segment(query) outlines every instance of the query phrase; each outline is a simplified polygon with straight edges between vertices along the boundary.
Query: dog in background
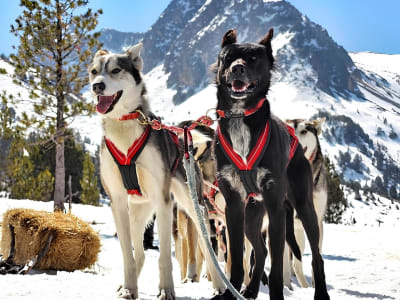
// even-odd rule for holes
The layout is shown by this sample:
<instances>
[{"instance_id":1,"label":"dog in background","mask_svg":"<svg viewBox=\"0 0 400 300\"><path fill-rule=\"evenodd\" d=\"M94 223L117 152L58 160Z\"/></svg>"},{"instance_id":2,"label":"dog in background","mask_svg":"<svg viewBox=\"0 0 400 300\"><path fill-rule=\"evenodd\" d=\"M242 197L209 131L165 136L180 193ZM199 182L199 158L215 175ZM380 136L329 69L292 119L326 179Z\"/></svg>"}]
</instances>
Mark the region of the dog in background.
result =
<instances>
[{"instance_id":1,"label":"dog in background","mask_svg":"<svg viewBox=\"0 0 400 300\"><path fill-rule=\"evenodd\" d=\"M100 152L100 170L102 183L111 200L111 207L123 256L124 274L124 282L119 291L119 296L128 299L138 299L138 278L144 263L143 234L146 226L155 213L157 220L160 252L159 265L159 300L173 300L175 296L172 269L171 245L173 204L171 193L179 208L185 211L200 229L186 181L186 175L182 160L182 149L176 136L168 130L153 130L150 125L144 124L143 117L155 119L149 108L146 89L141 72L143 63L140 53L143 44L136 44L120 55L101 50L97 52L88 70L91 87L94 95L97 99L96 109L100 116L103 133L103 140ZM205 252L206 259L212 278L214 288L219 292L224 290L225 286L215 269L207 252ZM197 193L202 193L202 182L200 169L196 168L197 185ZM204 240L199 242L205 250ZM134 250L133 256L132 243Z\"/></svg>"},{"instance_id":2,"label":"dog in background","mask_svg":"<svg viewBox=\"0 0 400 300\"><path fill-rule=\"evenodd\" d=\"M326 118L321 118L314 120L308 120L300 119L286 120L286 123L294 128L300 143L303 147L305 156L308 160L311 166L313 181L313 200L314 206L318 220L319 230L319 249L322 253L323 233L323 222L327 206L327 199L328 195L327 190L327 176L324 164L324 160L318 136L321 134L323 124ZM301 254L303 256L305 245L305 241L304 228L296 215L294 222L295 234L296 240L300 248ZM309 286L304 274L303 269L302 262L295 257L293 259L293 264L294 272L301 286L305 288ZM284 277L285 285L290 286L290 274L292 273L290 269L291 265L287 263L285 264Z\"/></svg>"},{"instance_id":3,"label":"dog in background","mask_svg":"<svg viewBox=\"0 0 400 300\"><path fill-rule=\"evenodd\" d=\"M271 256L271 268L269 279L270 299L283 300L283 256L285 240L285 224L286 216L285 201L288 197L301 220L311 246L312 256L312 263L315 279L315 300L328 300L323 262L319 249L319 237L318 222L312 199L312 178L311 167L304 155L303 149L297 142L293 129L289 129L281 120L271 114L269 103L266 98L269 88L274 61L271 45L273 31L272 29L257 43L236 43L236 30L230 30L223 36L221 48L215 67L218 105L217 112L220 118L214 145L214 154L216 159L219 188L227 202L225 212L230 243L231 265L230 281L237 290L241 289L244 274L243 267L243 257L244 235L248 238L254 250L255 263L250 281L243 292L245 298L257 298L261 278L267 253L264 240L261 232L264 215L267 214L269 220L268 233ZM224 294L215 296L214 299L235 299L227 289Z\"/></svg>"},{"instance_id":4,"label":"dog in background","mask_svg":"<svg viewBox=\"0 0 400 300\"><path fill-rule=\"evenodd\" d=\"M194 223L186 213L181 209L175 206L174 209L174 215L173 234L175 245L175 256L178 261L180 267L181 279L182 282L185 283L189 281L194 282L198 282L199 280L200 274L197 270L197 266L199 259L197 256L197 251L201 251L198 246L198 234ZM200 258L203 260L203 257Z\"/></svg>"},{"instance_id":5,"label":"dog in background","mask_svg":"<svg viewBox=\"0 0 400 300\"><path fill-rule=\"evenodd\" d=\"M191 131L193 139L193 145L194 157L199 166L202 173L203 179L206 184L203 185L204 205L208 212L209 222L209 229L211 241L215 254L221 256L222 249L227 248L220 244L222 238L220 231L223 224L220 213L215 209L215 205L221 206L223 210L225 204L221 203L221 196L217 191L211 192L212 188L207 184L215 182L215 164L211 154L211 146L214 135L214 129L204 126L199 126ZM176 257L180 265L181 273L181 278L183 282L192 281L199 281L201 275L204 258L204 254L198 244L198 239L203 239L198 234L196 229L188 216L182 210L176 209L176 225L174 237L175 241ZM186 121L179 124L178 127L190 126L193 121ZM210 203L209 194L213 192L213 198L214 204ZM211 279L209 271L206 269L207 279Z\"/></svg>"}]
</instances>

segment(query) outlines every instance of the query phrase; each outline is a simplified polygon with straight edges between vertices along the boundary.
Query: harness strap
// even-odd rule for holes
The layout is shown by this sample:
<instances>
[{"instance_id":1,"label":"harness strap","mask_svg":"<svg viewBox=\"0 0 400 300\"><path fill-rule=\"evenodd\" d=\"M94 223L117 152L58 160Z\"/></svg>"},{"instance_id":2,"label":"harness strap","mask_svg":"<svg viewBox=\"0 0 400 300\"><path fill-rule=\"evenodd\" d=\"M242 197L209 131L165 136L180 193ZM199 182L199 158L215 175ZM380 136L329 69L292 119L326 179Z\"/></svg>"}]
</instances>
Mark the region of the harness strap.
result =
<instances>
[{"instance_id":1,"label":"harness strap","mask_svg":"<svg viewBox=\"0 0 400 300\"><path fill-rule=\"evenodd\" d=\"M266 98L264 98L260 100L254 108L248 109L243 112L244 113L235 114L230 111L218 110L216 110L216 114L217 113L219 117L224 118L236 118L245 117L253 114L259 110L263 105L266 100Z\"/></svg>"},{"instance_id":2,"label":"harness strap","mask_svg":"<svg viewBox=\"0 0 400 300\"><path fill-rule=\"evenodd\" d=\"M217 137L220 142L221 148L226 156L235 166L239 170L245 171L249 171L257 166L269 143L270 137L270 124L269 120L268 120L254 147L248 156L245 163L242 158L233 148L222 133L219 125L217 128Z\"/></svg>"},{"instance_id":3,"label":"harness strap","mask_svg":"<svg viewBox=\"0 0 400 300\"><path fill-rule=\"evenodd\" d=\"M257 174L255 170L263 156L268 146L270 139L270 123L268 119L266 124L257 141L256 144L248 156L245 162L242 158L233 148L222 133L220 128L218 125L217 132L217 138L222 151L230 162L234 165L238 172L246 190L247 194L254 196L254 193L258 194L260 192L257 186Z\"/></svg>"},{"instance_id":4,"label":"harness strap","mask_svg":"<svg viewBox=\"0 0 400 300\"><path fill-rule=\"evenodd\" d=\"M171 138L175 145L178 150L178 154L174 162L170 171L172 175L173 176L174 176L178 167L181 157L179 149L180 149L180 144L178 136L173 131L167 130L166 130Z\"/></svg>"},{"instance_id":5,"label":"harness strap","mask_svg":"<svg viewBox=\"0 0 400 300\"><path fill-rule=\"evenodd\" d=\"M119 150L111 140L105 138L105 143L110 153L118 167L120 171L124 186L126 189L128 194L142 196L141 190L139 185L136 167L136 161L139 156L144 148L144 147L147 142L150 135L151 127L147 126L141 136L133 142L132 146L128 149L127 156Z\"/></svg>"},{"instance_id":6,"label":"harness strap","mask_svg":"<svg viewBox=\"0 0 400 300\"><path fill-rule=\"evenodd\" d=\"M123 121L127 120L131 120L139 118L140 114L137 110L136 112L134 112L124 115L117 120Z\"/></svg>"},{"instance_id":7,"label":"harness strap","mask_svg":"<svg viewBox=\"0 0 400 300\"><path fill-rule=\"evenodd\" d=\"M292 127L288 125L286 125L289 133L291 135L292 139L290 146L289 156L289 160L288 164L289 164L294 155L297 148L299 142L298 138L295 134L295 129Z\"/></svg>"},{"instance_id":8,"label":"harness strap","mask_svg":"<svg viewBox=\"0 0 400 300\"><path fill-rule=\"evenodd\" d=\"M310 162L310 165L314 160L318 151L318 146L313 152L309 158L308 157L308 161Z\"/></svg>"}]
</instances>

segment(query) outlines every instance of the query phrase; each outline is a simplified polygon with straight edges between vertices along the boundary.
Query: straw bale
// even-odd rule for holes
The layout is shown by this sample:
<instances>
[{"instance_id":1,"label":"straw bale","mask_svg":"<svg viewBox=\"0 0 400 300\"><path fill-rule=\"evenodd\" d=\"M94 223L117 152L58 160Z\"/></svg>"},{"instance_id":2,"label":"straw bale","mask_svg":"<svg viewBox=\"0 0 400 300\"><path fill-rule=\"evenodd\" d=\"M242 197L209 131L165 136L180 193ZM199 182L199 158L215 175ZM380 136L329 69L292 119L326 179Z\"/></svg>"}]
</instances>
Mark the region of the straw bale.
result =
<instances>
[{"instance_id":1,"label":"straw bale","mask_svg":"<svg viewBox=\"0 0 400 300\"><path fill-rule=\"evenodd\" d=\"M43 269L50 269L71 271L84 269L91 266L96 262L98 254L100 250L100 239L98 233L93 230L88 224L77 217L70 214L65 214L61 212L54 212L37 211L29 209L11 209L6 212L3 217L0 251L4 258L8 257L10 249L11 233L10 235L9 224L13 225L15 229L15 254L14 261L18 264L24 264L29 260L38 255L39 251L45 246L50 234L54 234L54 238L50 245L48 252L38 263L34 268Z\"/></svg>"}]
</instances>

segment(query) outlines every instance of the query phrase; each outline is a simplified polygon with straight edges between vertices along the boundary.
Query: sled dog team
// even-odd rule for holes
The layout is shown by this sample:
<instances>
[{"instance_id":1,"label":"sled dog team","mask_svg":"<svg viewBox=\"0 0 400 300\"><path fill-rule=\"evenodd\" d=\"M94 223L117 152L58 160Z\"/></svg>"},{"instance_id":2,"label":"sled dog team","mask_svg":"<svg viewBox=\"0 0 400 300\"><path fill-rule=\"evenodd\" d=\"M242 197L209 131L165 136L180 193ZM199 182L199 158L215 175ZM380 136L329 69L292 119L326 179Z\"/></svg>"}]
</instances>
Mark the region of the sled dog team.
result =
<instances>
[{"instance_id":1,"label":"sled dog team","mask_svg":"<svg viewBox=\"0 0 400 300\"><path fill-rule=\"evenodd\" d=\"M321 254L323 227L322 223L327 201L326 176L318 138L324 119L310 121L297 119L284 122L271 113L268 95L274 62L271 45L273 29L256 43L238 43L236 30L230 30L223 36L220 52L213 67L217 92L217 130L198 125L192 132L196 161L196 190L198 195L205 195L204 203L212 224L208 227L218 238L216 250L223 249L227 260L225 271L235 289L241 292L244 298L257 299L261 281L268 284L270 299L283 299L283 284L291 288L290 279L293 271L302 287L308 286L302 267L301 259L305 246L306 234L312 254L313 282L315 289L314 300L328 300L323 260ZM152 126L148 120L160 121L150 110L146 88L141 71L144 64L140 55L142 43L129 48L125 53L117 54L102 50L97 52L88 70L92 92L97 99L96 109L101 117L103 137L100 153L100 165L101 181L111 201L111 207L122 251L124 270L124 281L118 291L119 298L134 299L139 298L138 279L144 263L143 235L147 224L156 214L159 237L159 299L171 300L175 298L172 270L171 242L173 222L177 222L174 236L182 279L199 280L203 256L209 278L215 291L212 299L235 299L218 274L200 232L200 226L190 194L183 162L182 136L176 131ZM267 254L272 259L268 278L263 271ZM174 221L174 206L177 213Z\"/></svg>"}]
</instances>

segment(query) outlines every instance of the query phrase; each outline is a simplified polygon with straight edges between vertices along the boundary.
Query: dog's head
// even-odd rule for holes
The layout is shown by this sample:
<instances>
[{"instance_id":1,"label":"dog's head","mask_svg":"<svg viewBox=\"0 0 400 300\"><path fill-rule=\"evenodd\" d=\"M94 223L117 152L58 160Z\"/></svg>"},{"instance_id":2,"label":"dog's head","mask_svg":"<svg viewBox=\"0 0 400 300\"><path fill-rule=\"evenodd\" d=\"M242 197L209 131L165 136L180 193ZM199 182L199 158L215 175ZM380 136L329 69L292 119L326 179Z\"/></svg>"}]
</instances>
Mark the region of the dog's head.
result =
<instances>
[{"instance_id":1,"label":"dog's head","mask_svg":"<svg viewBox=\"0 0 400 300\"><path fill-rule=\"evenodd\" d=\"M137 108L142 105L142 97L145 92L145 88L140 71L142 70L143 62L140 53L143 44L138 44L131 47L123 54L118 54L110 53L106 50L99 50L96 54L88 70L91 88L92 92L97 99L96 111L103 117L110 118L118 118L125 114L133 111Z\"/></svg>"},{"instance_id":2,"label":"dog's head","mask_svg":"<svg viewBox=\"0 0 400 300\"><path fill-rule=\"evenodd\" d=\"M294 128L297 137L304 150L305 155L307 159L310 159L318 149L319 145L318 135L320 135L322 131L322 125L326 118L318 118L320 119L312 120L296 119L290 120L286 120L286 123Z\"/></svg>"},{"instance_id":3,"label":"dog's head","mask_svg":"<svg viewBox=\"0 0 400 300\"><path fill-rule=\"evenodd\" d=\"M232 103L226 103L225 106L237 106L242 108L251 106L257 103L260 99L265 97L268 91L270 85L271 73L274 63L274 59L272 53L271 42L273 35L273 29L270 29L268 33L257 43L237 43L237 34L236 30L230 30L223 36L221 48L217 61L212 67L217 76L215 80L218 90L219 101L223 100Z\"/></svg>"}]
</instances>

